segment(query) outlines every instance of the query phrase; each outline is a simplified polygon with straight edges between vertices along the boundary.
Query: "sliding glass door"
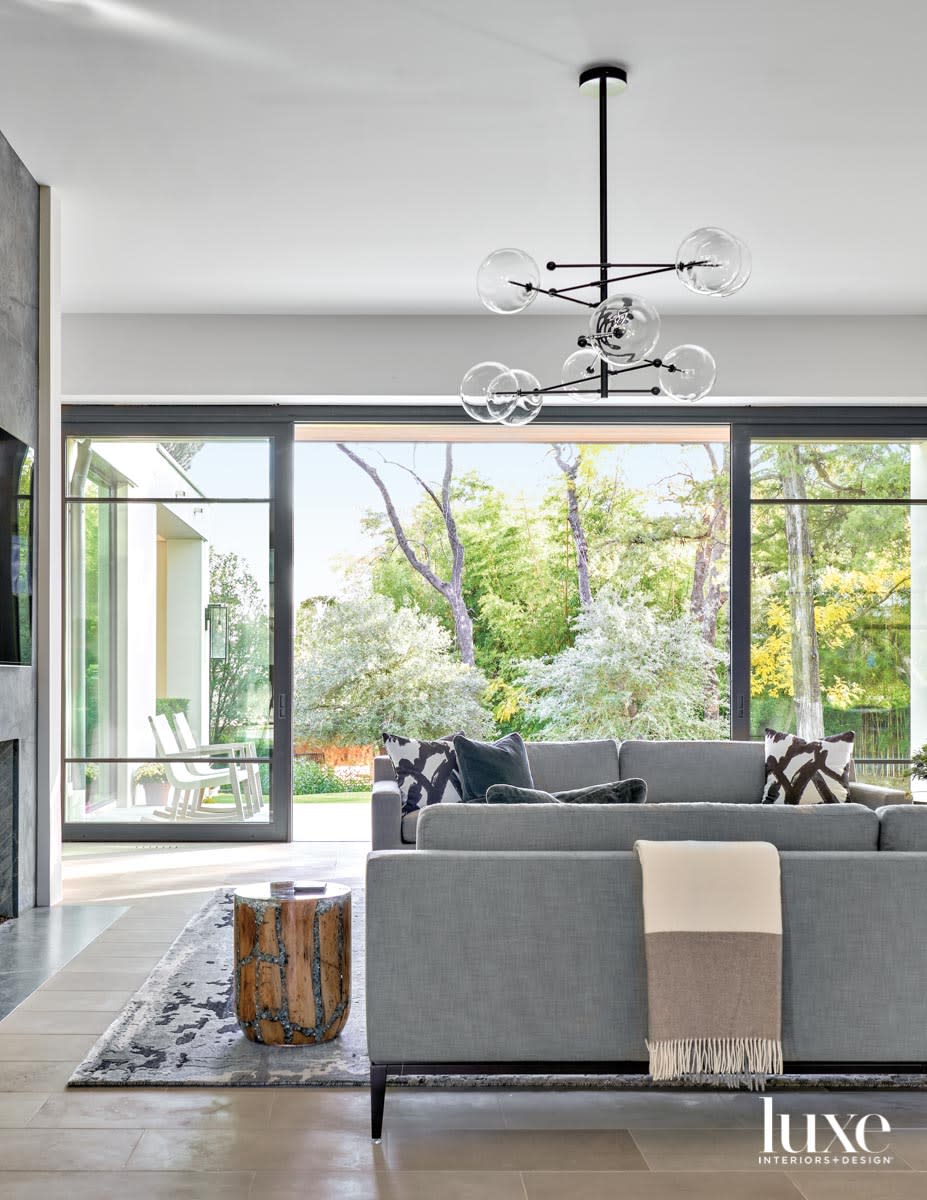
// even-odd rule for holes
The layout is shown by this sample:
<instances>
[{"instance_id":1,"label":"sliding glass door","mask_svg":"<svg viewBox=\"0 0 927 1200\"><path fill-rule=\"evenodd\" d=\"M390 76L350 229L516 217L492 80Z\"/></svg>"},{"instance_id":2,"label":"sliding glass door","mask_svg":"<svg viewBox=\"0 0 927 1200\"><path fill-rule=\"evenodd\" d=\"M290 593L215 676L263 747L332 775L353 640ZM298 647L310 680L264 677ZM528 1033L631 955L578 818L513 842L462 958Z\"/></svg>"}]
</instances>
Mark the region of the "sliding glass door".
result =
<instances>
[{"instance_id":1,"label":"sliding glass door","mask_svg":"<svg viewBox=\"0 0 927 1200\"><path fill-rule=\"evenodd\" d=\"M840 427L805 408L698 408L699 424L675 408L603 413L593 408L545 413L530 426L512 429L466 423L440 406L304 406L269 424L260 409L224 409L221 420L179 408L69 410L65 451L65 836L72 839L367 839L372 760L385 728L411 736L440 735L463 728L480 737L518 730L531 739L761 737L767 725L814 737L853 729L859 778L913 789L909 761L927 741L927 409L913 408L892 426L881 409L859 409Z\"/></svg>"},{"instance_id":2,"label":"sliding glass door","mask_svg":"<svg viewBox=\"0 0 927 1200\"><path fill-rule=\"evenodd\" d=\"M280 450L274 437L173 434L103 435L74 432L65 443L66 612L64 818L66 837L150 837L165 829L170 837L262 838L287 836L289 808L288 655L278 658L275 635L282 612L286 636L290 603L275 573L278 553L288 541L275 491Z\"/></svg>"}]
</instances>

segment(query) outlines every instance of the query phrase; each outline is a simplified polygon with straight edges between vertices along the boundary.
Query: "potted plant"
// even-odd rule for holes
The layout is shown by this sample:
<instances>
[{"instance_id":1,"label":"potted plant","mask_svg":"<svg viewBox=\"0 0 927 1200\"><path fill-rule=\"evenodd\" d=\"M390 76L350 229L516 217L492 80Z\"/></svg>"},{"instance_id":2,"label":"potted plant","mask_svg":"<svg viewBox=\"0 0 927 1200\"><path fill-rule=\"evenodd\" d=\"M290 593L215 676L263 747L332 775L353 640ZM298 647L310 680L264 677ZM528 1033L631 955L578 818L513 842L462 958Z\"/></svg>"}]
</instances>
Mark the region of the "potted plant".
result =
<instances>
[{"instance_id":1,"label":"potted plant","mask_svg":"<svg viewBox=\"0 0 927 1200\"><path fill-rule=\"evenodd\" d=\"M134 781L136 785L142 787L145 798L144 802L146 806L162 806L167 804L169 797L169 786L163 766L157 763L146 763L137 768L134 774Z\"/></svg>"},{"instance_id":2,"label":"potted plant","mask_svg":"<svg viewBox=\"0 0 927 1200\"><path fill-rule=\"evenodd\" d=\"M927 743L919 751L912 756L911 766L908 773L912 780L927 780ZM924 793L922 792L918 794L923 797ZM915 796L915 800L919 797Z\"/></svg>"}]
</instances>

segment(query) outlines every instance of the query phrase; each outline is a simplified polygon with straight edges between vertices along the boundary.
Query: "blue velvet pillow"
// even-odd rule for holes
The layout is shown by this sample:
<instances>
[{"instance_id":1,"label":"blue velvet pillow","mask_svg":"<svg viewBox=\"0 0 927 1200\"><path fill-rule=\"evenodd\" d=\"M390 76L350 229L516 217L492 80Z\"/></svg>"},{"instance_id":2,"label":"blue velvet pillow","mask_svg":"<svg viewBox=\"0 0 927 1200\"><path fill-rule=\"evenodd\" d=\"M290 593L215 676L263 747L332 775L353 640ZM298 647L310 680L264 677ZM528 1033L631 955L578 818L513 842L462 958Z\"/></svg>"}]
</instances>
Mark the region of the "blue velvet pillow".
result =
<instances>
[{"instance_id":1,"label":"blue velvet pillow","mask_svg":"<svg viewBox=\"0 0 927 1200\"><path fill-rule=\"evenodd\" d=\"M453 737L462 787L462 799L464 803L485 803L487 789L494 784L507 784L523 788L533 788L533 781L524 742L520 734L516 732L505 736L491 744L470 739L460 733Z\"/></svg>"}]
</instances>

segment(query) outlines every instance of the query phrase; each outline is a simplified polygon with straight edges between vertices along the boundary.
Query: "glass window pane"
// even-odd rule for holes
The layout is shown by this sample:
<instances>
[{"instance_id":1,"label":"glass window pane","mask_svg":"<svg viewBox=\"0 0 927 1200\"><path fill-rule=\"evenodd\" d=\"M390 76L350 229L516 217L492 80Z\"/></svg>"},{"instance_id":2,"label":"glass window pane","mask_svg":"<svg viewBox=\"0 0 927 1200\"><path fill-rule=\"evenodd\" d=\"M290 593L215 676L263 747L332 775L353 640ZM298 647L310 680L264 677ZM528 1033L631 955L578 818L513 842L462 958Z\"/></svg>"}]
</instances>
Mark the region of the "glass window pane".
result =
<instances>
[{"instance_id":1,"label":"glass window pane","mask_svg":"<svg viewBox=\"0 0 927 1200\"><path fill-rule=\"evenodd\" d=\"M322 430L307 425L297 432L295 472L295 562L294 793L307 807L324 801L325 792L369 769L384 727L408 736L435 736L463 728L477 737L519 730L527 738L636 737L711 738L729 735L728 633L729 457L726 431L667 429L560 427L554 434L542 427L473 436L473 427L397 431ZM300 802L295 813L298 838L300 821L313 819Z\"/></svg>"},{"instance_id":2,"label":"glass window pane","mask_svg":"<svg viewBox=\"0 0 927 1200\"><path fill-rule=\"evenodd\" d=\"M98 443L86 458L81 486L85 499L66 503L66 821L269 820L270 760L272 755L270 503L177 503L172 500L125 503L119 474L101 457L110 444ZM131 447L137 466L147 456L159 472L164 460L157 443L147 440ZM116 456L124 466L126 442L118 443ZM236 447L220 442L223 452Z\"/></svg>"},{"instance_id":3,"label":"glass window pane","mask_svg":"<svg viewBox=\"0 0 927 1200\"><path fill-rule=\"evenodd\" d=\"M910 447L906 443L883 441L794 441L785 439L752 443L752 497L766 499L788 498L824 500L843 499L905 499L911 495L911 472Z\"/></svg>"},{"instance_id":4,"label":"glass window pane","mask_svg":"<svg viewBox=\"0 0 927 1200\"><path fill-rule=\"evenodd\" d=\"M93 496L102 488L109 494L128 499L155 497L191 501L199 499L266 499L270 497L271 442L267 439L236 439L92 438L68 438L67 449L66 495L76 497Z\"/></svg>"},{"instance_id":5,"label":"glass window pane","mask_svg":"<svg viewBox=\"0 0 927 1200\"><path fill-rule=\"evenodd\" d=\"M777 504L752 506L752 733L761 738L766 726L810 736L855 730L857 759L908 759L912 742L912 681L921 675L913 690L923 692L922 667L927 649L927 618L923 582L912 592L912 534L927 550L927 508L900 505ZM859 777L902 777L903 766L862 764Z\"/></svg>"}]
</instances>

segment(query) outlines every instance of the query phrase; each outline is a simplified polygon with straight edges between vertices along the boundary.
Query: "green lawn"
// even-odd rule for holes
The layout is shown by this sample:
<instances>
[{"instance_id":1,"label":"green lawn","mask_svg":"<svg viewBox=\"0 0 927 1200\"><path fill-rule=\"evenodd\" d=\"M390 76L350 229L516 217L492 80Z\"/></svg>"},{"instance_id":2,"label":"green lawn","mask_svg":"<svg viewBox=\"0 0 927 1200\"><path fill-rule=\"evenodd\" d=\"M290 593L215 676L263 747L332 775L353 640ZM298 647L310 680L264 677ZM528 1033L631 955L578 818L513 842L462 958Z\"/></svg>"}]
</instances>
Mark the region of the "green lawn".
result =
<instances>
[{"instance_id":1,"label":"green lawn","mask_svg":"<svg viewBox=\"0 0 927 1200\"><path fill-rule=\"evenodd\" d=\"M293 799L294 803L303 804L347 803L356 804L369 804L371 800L371 792L336 792L334 793L324 793L295 795Z\"/></svg>"},{"instance_id":2,"label":"green lawn","mask_svg":"<svg viewBox=\"0 0 927 1200\"><path fill-rule=\"evenodd\" d=\"M371 792L345 792L306 794L300 794L293 797L294 803L303 804L327 804L336 803L367 804L371 803ZM217 802L227 803L231 798L231 793L226 790L222 790L218 797L210 797L206 803ZM270 802L268 794L264 793L265 802Z\"/></svg>"}]
</instances>

